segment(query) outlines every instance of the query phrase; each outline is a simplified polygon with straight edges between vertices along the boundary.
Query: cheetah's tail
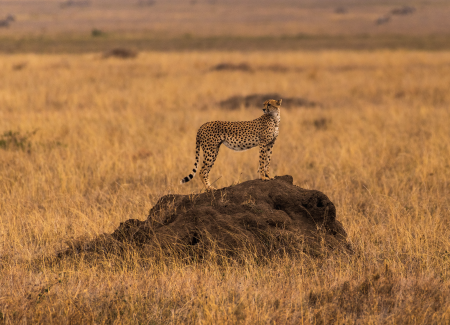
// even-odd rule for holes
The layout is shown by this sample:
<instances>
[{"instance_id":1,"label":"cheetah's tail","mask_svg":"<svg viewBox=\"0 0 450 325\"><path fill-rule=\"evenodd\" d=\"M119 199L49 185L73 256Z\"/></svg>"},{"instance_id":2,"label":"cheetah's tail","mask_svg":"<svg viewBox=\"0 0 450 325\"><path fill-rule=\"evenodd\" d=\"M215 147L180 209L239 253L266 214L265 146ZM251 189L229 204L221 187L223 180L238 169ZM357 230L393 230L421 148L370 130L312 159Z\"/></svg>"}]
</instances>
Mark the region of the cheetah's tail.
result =
<instances>
[{"instance_id":1,"label":"cheetah's tail","mask_svg":"<svg viewBox=\"0 0 450 325\"><path fill-rule=\"evenodd\" d=\"M195 163L194 168L192 171L192 173L185 177L181 180L181 184L188 182L193 179L197 171L199 162L200 148L200 140L197 136L196 147L196 159Z\"/></svg>"}]
</instances>

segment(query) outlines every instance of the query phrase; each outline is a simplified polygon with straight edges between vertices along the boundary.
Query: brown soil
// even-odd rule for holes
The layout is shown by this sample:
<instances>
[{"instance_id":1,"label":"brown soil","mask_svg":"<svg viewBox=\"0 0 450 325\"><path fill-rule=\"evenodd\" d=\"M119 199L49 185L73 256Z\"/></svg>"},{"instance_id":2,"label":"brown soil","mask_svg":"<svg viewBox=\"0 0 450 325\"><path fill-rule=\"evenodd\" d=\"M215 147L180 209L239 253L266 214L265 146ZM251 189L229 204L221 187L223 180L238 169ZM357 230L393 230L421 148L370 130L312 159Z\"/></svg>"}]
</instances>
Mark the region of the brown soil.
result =
<instances>
[{"instance_id":1,"label":"brown soil","mask_svg":"<svg viewBox=\"0 0 450 325\"><path fill-rule=\"evenodd\" d=\"M266 100L271 99L283 99L282 107L288 109L298 107L314 107L318 106L318 103L310 101L306 99L297 97L284 97L277 93L269 93L267 94L253 94L246 96L234 96L220 102L219 103L219 107L226 109L238 109L242 107L248 108L251 107L261 107Z\"/></svg>"},{"instance_id":2,"label":"brown soil","mask_svg":"<svg viewBox=\"0 0 450 325\"><path fill-rule=\"evenodd\" d=\"M350 247L346 240L347 235L340 222L336 220L336 210L334 204L323 193L313 190L306 190L294 185L292 176L282 176L270 181L253 180L210 192L188 195L167 195L161 198L150 211L147 220L143 221L132 219L125 221L110 235L105 234L90 242L73 244L72 248L59 254L60 256L83 252L101 253L122 252L131 247L140 249L144 255L170 254L203 257L220 252L220 256L237 257L249 252L255 257L269 257L275 255L306 253L316 257L337 248L350 252Z\"/></svg>"}]
</instances>

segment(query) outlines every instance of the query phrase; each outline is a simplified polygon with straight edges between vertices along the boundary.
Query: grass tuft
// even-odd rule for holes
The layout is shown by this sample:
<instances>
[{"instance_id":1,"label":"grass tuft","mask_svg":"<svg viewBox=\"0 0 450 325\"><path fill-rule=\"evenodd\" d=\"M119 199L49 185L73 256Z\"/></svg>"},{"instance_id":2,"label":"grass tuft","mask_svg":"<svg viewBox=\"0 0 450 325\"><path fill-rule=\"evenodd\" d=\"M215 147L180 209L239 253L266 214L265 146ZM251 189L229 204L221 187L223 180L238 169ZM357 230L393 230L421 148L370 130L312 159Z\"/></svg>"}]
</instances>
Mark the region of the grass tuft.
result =
<instances>
[{"instance_id":1,"label":"grass tuft","mask_svg":"<svg viewBox=\"0 0 450 325\"><path fill-rule=\"evenodd\" d=\"M23 134L18 131L13 131L5 131L0 137L0 148L6 150L12 150L17 149L30 152L31 147L31 143L30 139L37 131L37 130Z\"/></svg>"}]
</instances>

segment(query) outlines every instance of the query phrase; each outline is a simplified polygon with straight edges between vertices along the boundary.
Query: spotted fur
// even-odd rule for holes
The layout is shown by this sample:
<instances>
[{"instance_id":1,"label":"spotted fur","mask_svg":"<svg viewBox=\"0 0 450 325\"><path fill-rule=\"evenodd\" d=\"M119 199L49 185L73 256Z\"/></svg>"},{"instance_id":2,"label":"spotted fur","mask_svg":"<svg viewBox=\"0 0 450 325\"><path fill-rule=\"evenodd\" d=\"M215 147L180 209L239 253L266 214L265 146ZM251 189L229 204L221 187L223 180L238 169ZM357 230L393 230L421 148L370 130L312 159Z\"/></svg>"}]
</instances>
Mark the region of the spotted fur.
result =
<instances>
[{"instance_id":1,"label":"spotted fur","mask_svg":"<svg viewBox=\"0 0 450 325\"><path fill-rule=\"evenodd\" d=\"M181 180L181 183L189 182L195 175L198 168L200 152L200 147L203 151L203 162L200 171L201 178L204 185L207 190L213 189L209 180L209 173L217 157L221 144L235 151L243 151L254 147L259 146L259 172L261 180L267 180L272 179L269 172L272 149L279 133L280 115L280 107L282 100L275 100L271 99L264 102L263 115L252 121L230 122L219 121L209 122L202 125L197 132L196 143L196 159L192 173Z\"/></svg>"}]
</instances>

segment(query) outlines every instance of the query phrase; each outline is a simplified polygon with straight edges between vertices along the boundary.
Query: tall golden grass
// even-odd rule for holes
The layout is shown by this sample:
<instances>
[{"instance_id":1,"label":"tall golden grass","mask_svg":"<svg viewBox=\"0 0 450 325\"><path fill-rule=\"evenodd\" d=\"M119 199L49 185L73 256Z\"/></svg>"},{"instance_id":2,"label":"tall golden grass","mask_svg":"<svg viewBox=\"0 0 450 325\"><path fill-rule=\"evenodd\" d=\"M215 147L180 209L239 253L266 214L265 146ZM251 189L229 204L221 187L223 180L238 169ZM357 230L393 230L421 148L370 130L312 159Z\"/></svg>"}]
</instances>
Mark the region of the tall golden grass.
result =
<instances>
[{"instance_id":1,"label":"tall golden grass","mask_svg":"<svg viewBox=\"0 0 450 325\"><path fill-rule=\"evenodd\" d=\"M450 98L450 52L390 51L362 52L351 51L297 52L221 52L141 53L135 60L103 59L97 54L75 55L2 55L0 61L0 286L0 323L200 323L204 324L257 323L325 324L330 323L446 323L450 322ZM280 135L272 157L274 175L291 174L296 185L325 192L337 206L337 216L348 232L355 254L321 257L284 258L262 262L249 256L248 263L186 263L176 258L161 262L143 259L132 252L121 262L112 258L93 261L82 257L54 264L43 258L65 248L71 239L90 238L113 231L121 222L130 218L145 219L149 209L163 194L200 192L203 188L198 177L182 187L178 182L193 168L196 130L202 123L213 120L250 120L263 114L260 109L221 110L218 102L231 96L275 92L285 97L302 97L321 103L317 108L282 107ZM237 153L222 147L210 177L217 188L257 177L258 149ZM254 71L211 71L212 66L222 63L248 63Z\"/></svg>"}]
</instances>

